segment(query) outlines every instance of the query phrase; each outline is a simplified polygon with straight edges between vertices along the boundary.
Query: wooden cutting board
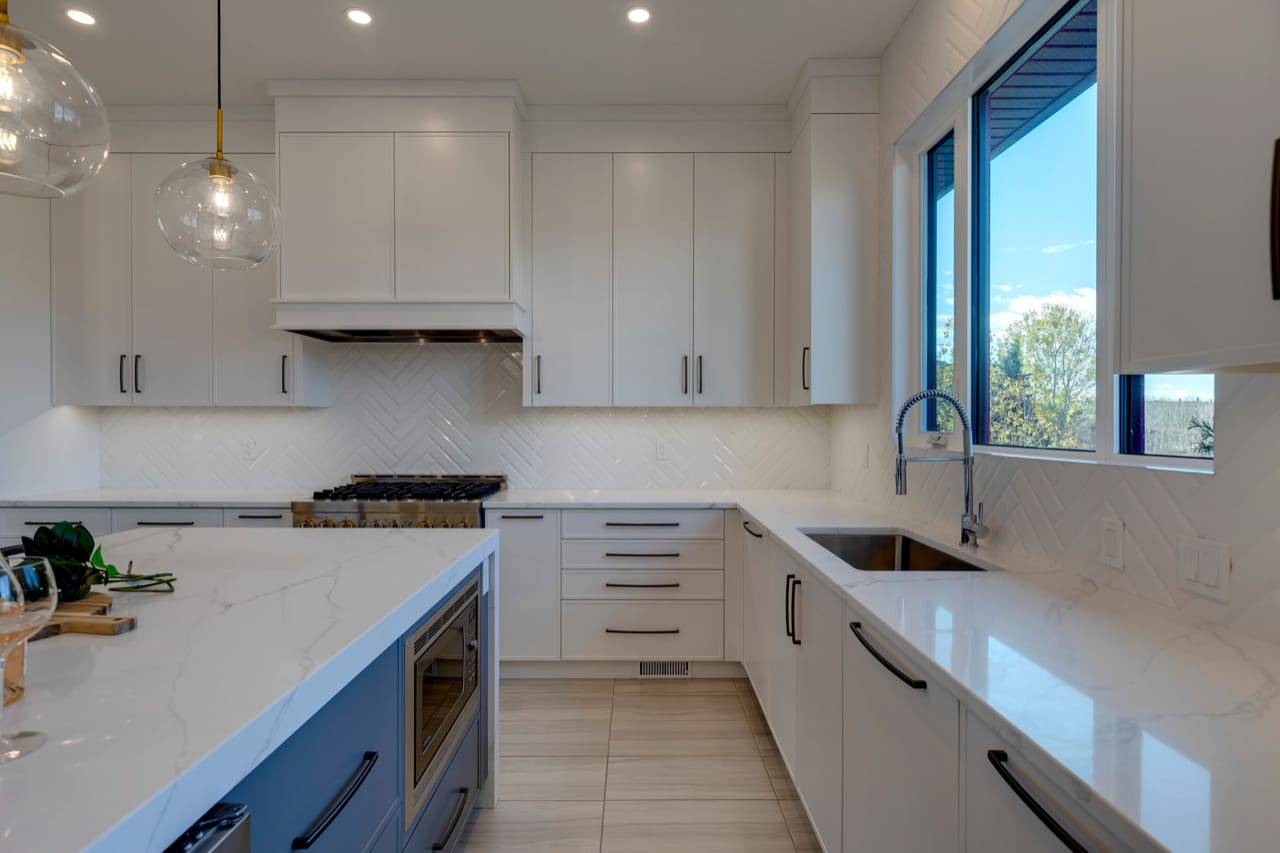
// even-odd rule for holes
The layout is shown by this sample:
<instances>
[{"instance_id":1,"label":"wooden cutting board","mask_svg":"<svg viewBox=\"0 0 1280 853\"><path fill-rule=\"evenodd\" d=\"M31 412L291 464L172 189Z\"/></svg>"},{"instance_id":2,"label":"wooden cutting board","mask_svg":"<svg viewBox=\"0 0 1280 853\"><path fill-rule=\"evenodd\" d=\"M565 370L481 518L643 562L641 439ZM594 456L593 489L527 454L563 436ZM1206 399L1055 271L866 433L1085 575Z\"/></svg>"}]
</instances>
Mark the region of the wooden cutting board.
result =
<instances>
[{"instance_id":1,"label":"wooden cutting board","mask_svg":"<svg viewBox=\"0 0 1280 853\"><path fill-rule=\"evenodd\" d=\"M65 602L58 605L51 620L34 636L28 641L34 641L64 633L80 633L112 636L136 629L136 616L107 616L112 606L112 598L108 593L92 592L85 598L75 602Z\"/></svg>"}]
</instances>

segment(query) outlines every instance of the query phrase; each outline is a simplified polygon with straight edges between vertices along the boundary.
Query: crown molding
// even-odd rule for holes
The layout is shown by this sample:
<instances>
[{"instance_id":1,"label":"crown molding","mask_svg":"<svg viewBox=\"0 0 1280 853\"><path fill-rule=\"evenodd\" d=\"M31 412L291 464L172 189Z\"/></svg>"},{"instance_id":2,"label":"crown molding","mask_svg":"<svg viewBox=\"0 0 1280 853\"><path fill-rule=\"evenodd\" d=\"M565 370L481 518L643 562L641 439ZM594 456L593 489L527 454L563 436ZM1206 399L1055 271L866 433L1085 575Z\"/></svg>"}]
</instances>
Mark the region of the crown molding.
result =
<instances>
[{"instance_id":1,"label":"crown molding","mask_svg":"<svg viewBox=\"0 0 1280 853\"><path fill-rule=\"evenodd\" d=\"M878 77L880 72L880 59L839 58L814 58L806 61L799 74L787 103L788 114L794 114L802 101L806 91L813 80L821 78L836 77Z\"/></svg>"}]
</instances>

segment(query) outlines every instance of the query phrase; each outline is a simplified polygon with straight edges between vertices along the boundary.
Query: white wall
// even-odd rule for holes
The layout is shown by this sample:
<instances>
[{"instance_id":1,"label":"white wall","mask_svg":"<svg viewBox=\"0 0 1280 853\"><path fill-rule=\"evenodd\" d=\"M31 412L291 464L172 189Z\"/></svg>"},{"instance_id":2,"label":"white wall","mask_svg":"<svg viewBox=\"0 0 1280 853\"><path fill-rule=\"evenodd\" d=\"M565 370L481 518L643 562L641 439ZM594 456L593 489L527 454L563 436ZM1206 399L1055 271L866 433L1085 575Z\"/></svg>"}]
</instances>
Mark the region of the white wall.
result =
<instances>
[{"instance_id":1,"label":"white wall","mask_svg":"<svg viewBox=\"0 0 1280 853\"><path fill-rule=\"evenodd\" d=\"M95 487L99 481L97 414L95 410L50 407L51 395L49 202L0 196L0 496L14 496L35 491Z\"/></svg>"},{"instance_id":2,"label":"white wall","mask_svg":"<svg viewBox=\"0 0 1280 853\"><path fill-rule=\"evenodd\" d=\"M1216 474L1210 476L1081 464L982 457L977 464L977 497L985 502L993 537L982 544L987 555L1016 569L1075 571L1097 582L1128 590L1143 598L1280 642L1280 442L1280 376L1225 376L1218 379ZM882 223L882 294L890 292L890 169L893 144L913 120L1018 5L1020 0L920 0L887 50L881 62L881 155L885 175ZM890 377L886 367L879 407L836 409L832 414L832 486L851 496L897 512L943 538L958 535L962 482L958 465L919 464L911 469L911 495L900 499L893 494L892 407ZM1184 594L1177 589L1177 537L1200 536L1227 542L1232 550L1231 603L1226 606ZM1101 521L1110 516L1126 523L1124 572L1108 569L1098 561ZM885 329L889 326L888 298L880 306ZM868 445L872 464L863 467Z\"/></svg>"}]
</instances>

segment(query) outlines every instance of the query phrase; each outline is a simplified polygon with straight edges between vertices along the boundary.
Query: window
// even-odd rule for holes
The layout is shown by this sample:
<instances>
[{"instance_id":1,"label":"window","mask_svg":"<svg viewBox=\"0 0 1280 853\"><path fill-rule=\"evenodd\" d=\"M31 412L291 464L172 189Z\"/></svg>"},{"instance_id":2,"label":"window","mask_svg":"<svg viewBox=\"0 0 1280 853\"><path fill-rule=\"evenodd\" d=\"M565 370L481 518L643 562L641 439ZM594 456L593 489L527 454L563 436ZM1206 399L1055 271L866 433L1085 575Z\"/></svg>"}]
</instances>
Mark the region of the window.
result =
<instances>
[{"instance_id":1,"label":"window","mask_svg":"<svg viewBox=\"0 0 1280 853\"><path fill-rule=\"evenodd\" d=\"M1152 456L1212 458L1214 454L1214 410L1215 384L1213 375L1172 375L1120 376L1120 412L1119 449L1121 453Z\"/></svg>"},{"instance_id":2,"label":"window","mask_svg":"<svg viewBox=\"0 0 1280 853\"><path fill-rule=\"evenodd\" d=\"M924 298L924 329L923 387L954 392L955 340L955 304L954 249L956 232L954 166L955 143L954 132L950 132L926 154L924 168L925 173L923 258ZM927 432L953 432L954 411L947 405L939 406L936 400L927 400L924 405L922 429Z\"/></svg>"},{"instance_id":3,"label":"window","mask_svg":"<svg viewBox=\"0 0 1280 853\"><path fill-rule=\"evenodd\" d=\"M974 381L976 441L981 444L1042 449L1089 451L1097 447L1097 87L1097 22L1096 1L1072 5L978 93L974 103Z\"/></svg>"}]
</instances>

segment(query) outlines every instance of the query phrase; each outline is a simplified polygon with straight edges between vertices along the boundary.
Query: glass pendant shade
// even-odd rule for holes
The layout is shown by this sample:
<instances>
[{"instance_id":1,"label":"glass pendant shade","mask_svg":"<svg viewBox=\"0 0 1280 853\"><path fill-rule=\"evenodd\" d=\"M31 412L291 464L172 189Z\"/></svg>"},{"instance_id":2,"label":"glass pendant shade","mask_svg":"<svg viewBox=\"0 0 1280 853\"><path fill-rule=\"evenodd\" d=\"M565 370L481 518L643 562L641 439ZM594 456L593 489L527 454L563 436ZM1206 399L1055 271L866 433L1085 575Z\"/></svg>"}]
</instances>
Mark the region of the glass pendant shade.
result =
<instances>
[{"instance_id":1,"label":"glass pendant shade","mask_svg":"<svg viewBox=\"0 0 1280 853\"><path fill-rule=\"evenodd\" d=\"M249 171L234 166L230 160L209 158L183 164L167 176L158 188L156 198L158 224L172 249L193 264L215 269L240 270L252 268L267 260L277 247L280 212L276 198L267 185Z\"/></svg>"},{"instance_id":2,"label":"glass pendant shade","mask_svg":"<svg viewBox=\"0 0 1280 853\"><path fill-rule=\"evenodd\" d=\"M9 23L0 21L0 193L39 198L59 198L79 191L96 175L107 158L110 134L105 107L95 89L54 46Z\"/></svg>"}]
</instances>

